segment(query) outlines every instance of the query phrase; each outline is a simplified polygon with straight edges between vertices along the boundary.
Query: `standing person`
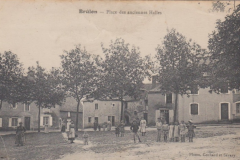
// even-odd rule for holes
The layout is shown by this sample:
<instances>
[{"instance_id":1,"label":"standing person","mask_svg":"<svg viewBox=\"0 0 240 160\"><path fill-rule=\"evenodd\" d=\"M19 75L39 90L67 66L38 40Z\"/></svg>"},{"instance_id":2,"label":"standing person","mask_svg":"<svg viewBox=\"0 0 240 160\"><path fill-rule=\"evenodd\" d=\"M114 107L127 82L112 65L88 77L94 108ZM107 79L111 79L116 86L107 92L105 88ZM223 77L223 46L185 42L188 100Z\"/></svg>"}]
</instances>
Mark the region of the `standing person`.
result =
<instances>
[{"instance_id":1,"label":"standing person","mask_svg":"<svg viewBox=\"0 0 240 160\"><path fill-rule=\"evenodd\" d=\"M72 144L75 139L75 126L72 120L71 123L69 126L69 131L68 140L70 140L70 144L71 142Z\"/></svg>"},{"instance_id":2,"label":"standing person","mask_svg":"<svg viewBox=\"0 0 240 160\"><path fill-rule=\"evenodd\" d=\"M84 141L84 145L88 145L88 140L89 136L85 130L83 136Z\"/></svg>"},{"instance_id":3,"label":"standing person","mask_svg":"<svg viewBox=\"0 0 240 160\"><path fill-rule=\"evenodd\" d=\"M115 131L116 137L119 137L120 131L120 129L118 125L116 125Z\"/></svg>"},{"instance_id":4,"label":"standing person","mask_svg":"<svg viewBox=\"0 0 240 160\"><path fill-rule=\"evenodd\" d=\"M107 130L110 131L111 131L111 122L109 120L107 123Z\"/></svg>"},{"instance_id":5,"label":"standing person","mask_svg":"<svg viewBox=\"0 0 240 160\"><path fill-rule=\"evenodd\" d=\"M160 142L161 140L161 135L162 127L162 123L160 118L159 117L157 123L156 121L157 135L157 142Z\"/></svg>"},{"instance_id":6,"label":"standing person","mask_svg":"<svg viewBox=\"0 0 240 160\"><path fill-rule=\"evenodd\" d=\"M16 135L16 141L15 142L17 145L18 147L19 145L23 146L24 138L24 134L26 131L25 127L23 125L22 127L22 122L20 122L18 128L17 126Z\"/></svg>"},{"instance_id":7,"label":"standing person","mask_svg":"<svg viewBox=\"0 0 240 160\"><path fill-rule=\"evenodd\" d=\"M140 130L142 134L142 136L145 136L146 132L146 121L142 116L140 123Z\"/></svg>"},{"instance_id":8,"label":"standing person","mask_svg":"<svg viewBox=\"0 0 240 160\"><path fill-rule=\"evenodd\" d=\"M98 130L101 131L101 124L98 124Z\"/></svg>"},{"instance_id":9,"label":"standing person","mask_svg":"<svg viewBox=\"0 0 240 160\"><path fill-rule=\"evenodd\" d=\"M174 131L174 140L175 142L179 142L179 123L177 122L175 122Z\"/></svg>"},{"instance_id":10,"label":"standing person","mask_svg":"<svg viewBox=\"0 0 240 160\"><path fill-rule=\"evenodd\" d=\"M65 132L66 128L65 120L63 120L62 123L61 132Z\"/></svg>"},{"instance_id":11,"label":"standing person","mask_svg":"<svg viewBox=\"0 0 240 160\"><path fill-rule=\"evenodd\" d=\"M106 129L106 127L107 125L105 121L103 124L103 131L107 130Z\"/></svg>"},{"instance_id":12,"label":"standing person","mask_svg":"<svg viewBox=\"0 0 240 160\"><path fill-rule=\"evenodd\" d=\"M195 128L197 127L193 125L192 120L189 120L189 124L187 125L188 131L189 142L193 142L193 137L195 137L194 128Z\"/></svg>"},{"instance_id":13,"label":"standing person","mask_svg":"<svg viewBox=\"0 0 240 160\"><path fill-rule=\"evenodd\" d=\"M174 132L174 127L173 122L171 122L169 128L169 141L172 142L174 141L174 133L173 130Z\"/></svg>"},{"instance_id":14,"label":"standing person","mask_svg":"<svg viewBox=\"0 0 240 160\"><path fill-rule=\"evenodd\" d=\"M98 123L95 119L94 124L94 131L96 131L98 127Z\"/></svg>"},{"instance_id":15,"label":"standing person","mask_svg":"<svg viewBox=\"0 0 240 160\"><path fill-rule=\"evenodd\" d=\"M121 137L124 137L125 129L125 124L123 120L122 120L120 124L120 131Z\"/></svg>"},{"instance_id":16,"label":"standing person","mask_svg":"<svg viewBox=\"0 0 240 160\"><path fill-rule=\"evenodd\" d=\"M180 123L179 127L181 139L181 142L185 142L185 135L186 131L184 130L186 130L186 126L184 122L185 121L181 121L181 125Z\"/></svg>"},{"instance_id":17,"label":"standing person","mask_svg":"<svg viewBox=\"0 0 240 160\"><path fill-rule=\"evenodd\" d=\"M164 140L164 142L167 142L167 137L169 136L167 136L169 132L169 126L166 122L165 120L162 128L163 128Z\"/></svg>"},{"instance_id":18,"label":"standing person","mask_svg":"<svg viewBox=\"0 0 240 160\"><path fill-rule=\"evenodd\" d=\"M134 120L130 128L130 131L131 129L133 133L134 143L136 142L135 139L135 137L137 137L139 141L140 142L141 142L140 138L137 132L138 132L139 127L136 120Z\"/></svg>"}]
</instances>

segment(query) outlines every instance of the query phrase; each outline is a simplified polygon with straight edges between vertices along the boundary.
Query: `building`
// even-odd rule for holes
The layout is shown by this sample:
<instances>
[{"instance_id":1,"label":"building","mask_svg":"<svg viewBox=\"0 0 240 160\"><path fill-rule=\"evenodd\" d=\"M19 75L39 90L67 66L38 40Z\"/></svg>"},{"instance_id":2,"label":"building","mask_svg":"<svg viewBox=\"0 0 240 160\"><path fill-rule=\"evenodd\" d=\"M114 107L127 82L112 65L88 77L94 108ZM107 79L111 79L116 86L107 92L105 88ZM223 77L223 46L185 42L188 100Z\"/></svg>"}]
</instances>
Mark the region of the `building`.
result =
<instances>
[{"instance_id":1,"label":"building","mask_svg":"<svg viewBox=\"0 0 240 160\"><path fill-rule=\"evenodd\" d=\"M38 108L35 104L34 102L28 105L26 104L19 103L14 106L11 105L5 102L3 102L2 107L0 111L0 130L4 130L6 131L11 130L15 130L19 123L20 122L22 122L26 129L29 130L36 130L38 127ZM77 104L76 100L70 97L68 97L65 103L61 106L57 106L54 108L41 108L40 113L40 128L42 129L47 125L52 129L60 129L62 124L63 120L67 121L67 128L69 125L71 120L73 120L74 124L76 124ZM80 103L78 128L82 128L82 124L83 119L82 112L82 103L81 105Z\"/></svg>"},{"instance_id":2,"label":"building","mask_svg":"<svg viewBox=\"0 0 240 160\"><path fill-rule=\"evenodd\" d=\"M210 88L199 88L198 86L194 86L191 91L189 89L189 95L178 96L178 114L177 118L179 122L183 120L186 122L191 119L192 119L194 123L212 123L238 121L240 118L240 92L236 90L232 91L228 91L227 85L223 86L219 94L215 93L209 93ZM175 105L175 96L173 93L167 94L162 94L160 91L160 85L154 85L157 86L148 92L148 123L153 126L156 121L158 117L166 120L168 122L173 122Z\"/></svg>"},{"instance_id":3,"label":"building","mask_svg":"<svg viewBox=\"0 0 240 160\"><path fill-rule=\"evenodd\" d=\"M2 107L0 111L0 130L15 130L19 123L20 122L22 122L26 129L29 130L34 130L38 128L38 107L34 104L36 103L26 104L18 103L14 106L5 102L3 102ZM59 128L59 108L57 107L55 108L50 108L52 109L45 108L41 109L40 112L40 126L42 129L46 125L47 125L52 128Z\"/></svg>"},{"instance_id":4,"label":"building","mask_svg":"<svg viewBox=\"0 0 240 160\"><path fill-rule=\"evenodd\" d=\"M118 100L111 99L107 100L100 100L88 99L83 101L83 120L84 128L88 128L93 127L94 120L95 122L96 120L99 124L103 124L105 122L110 121L112 124L112 126L116 126L115 125L120 123L121 117L121 102Z\"/></svg>"}]
</instances>

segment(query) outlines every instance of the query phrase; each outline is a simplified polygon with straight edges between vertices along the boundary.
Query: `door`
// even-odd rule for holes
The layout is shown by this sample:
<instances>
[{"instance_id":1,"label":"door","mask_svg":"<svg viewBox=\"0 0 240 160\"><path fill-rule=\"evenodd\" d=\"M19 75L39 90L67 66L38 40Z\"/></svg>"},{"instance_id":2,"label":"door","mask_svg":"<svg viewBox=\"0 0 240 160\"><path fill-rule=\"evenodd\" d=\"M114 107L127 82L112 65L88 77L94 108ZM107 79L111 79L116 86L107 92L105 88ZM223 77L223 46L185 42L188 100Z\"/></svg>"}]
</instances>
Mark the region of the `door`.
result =
<instances>
[{"instance_id":1,"label":"door","mask_svg":"<svg viewBox=\"0 0 240 160\"><path fill-rule=\"evenodd\" d=\"M228 120L229 119L228 114L228 103L222 103L221 106L221 120Z\"/></svg>"},{"instance_id":2,"label":"door","mask_svg":"<svg viewBox=\"0 0 240 160\"><path fill-rule=\"evenodd\" d=\"M24 125L26 129L26 130L30 130L30 117L25 117L24 121Z\"/></svg>"},{"instance_id":3,"label":"door","mask_svg":"<svg viewBox=\"0 0 240 160\"><path fill-rule=\"evenodd\" d=\"M98 117L95 117L95 120L98 124Z\"/></svg>"},{"instance_id":4,"label":"door","mask_svg":"<svg viewBox=\"0 0 240 160\"><path fill-rule=\"evenodd\" d=\"M148 113L144 113L144 118L148 124Z\"/></svg>"},{"instance_id":5,"label":"door","mask_svg":"<svg viewBox=\"0 0 240 160\"><path fill-rule=\"evenodd\" d=\"M125 115L125 121L126 125L129 125L130 124L129 117L128 115Z\"/></svg>"},{"instance_id":6,"label":"door","mask_svg":"<svg viewBox=\"0 0 240 160\"><path fill-rule=\"evenodd\" d=\"M112 116L112 126L115 126L115 116Z\"/></svg>"}]
</instances>

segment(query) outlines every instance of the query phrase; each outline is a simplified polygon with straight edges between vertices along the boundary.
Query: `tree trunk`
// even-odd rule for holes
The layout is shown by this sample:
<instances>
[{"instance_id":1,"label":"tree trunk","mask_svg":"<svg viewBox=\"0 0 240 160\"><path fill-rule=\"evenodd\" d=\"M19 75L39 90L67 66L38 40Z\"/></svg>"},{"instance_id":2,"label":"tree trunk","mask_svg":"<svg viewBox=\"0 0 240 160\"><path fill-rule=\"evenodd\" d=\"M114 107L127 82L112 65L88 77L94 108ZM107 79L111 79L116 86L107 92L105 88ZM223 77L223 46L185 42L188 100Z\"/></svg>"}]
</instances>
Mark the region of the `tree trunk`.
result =
<instances>
[{"instance_id":1,"label":"tree trunk","mask_svg":"<svg viewBox=\"0 0 240 160\"><path fill-rule=\"evenodd\" d=\"M124 109L123 104L123 98L121 98L121 120L124 120L124 114L123 107Z\"/></svg>"},{"instance_id":2,"label":"tree trunk","mask_svg":"<svg viewBox=\"0 0 240 160\"><path fill-rule=\"evenodd\" d=\"M39 104L38 108L39 106L38 117L38 132L40 132L40 110L41 106Z\"/></svg>"},{"instance_id":3,"label":"tree trunk","mask_svg":"<svg viewBox=\"0 0 240 160\"><path fill-rule=\"evenodd\" d=\"M78 131L78 124L79 114L79 110L80 100L78 100L77 105L77 109L76 122L75 131Z\"/></svg>"},{"instance_id":4,"label":"tree trunk","mask_svg":"<svg viewBox=\"0 0 240 160\"><path fill-rule=\"evenodd\" d=\"M175 123L178 119L178 93L175 93L175 102L174 115L174 121Z\"/></svg>"},{"instance_id":5,"label":"tree trunk","mask_svg":"<svg viewBox=\"0 0 240 160\"><path fill-rule=\"evenodd\" d=\"M2 100L0 100L0 111L2 107Z\"/></svg>"}]
</instances>

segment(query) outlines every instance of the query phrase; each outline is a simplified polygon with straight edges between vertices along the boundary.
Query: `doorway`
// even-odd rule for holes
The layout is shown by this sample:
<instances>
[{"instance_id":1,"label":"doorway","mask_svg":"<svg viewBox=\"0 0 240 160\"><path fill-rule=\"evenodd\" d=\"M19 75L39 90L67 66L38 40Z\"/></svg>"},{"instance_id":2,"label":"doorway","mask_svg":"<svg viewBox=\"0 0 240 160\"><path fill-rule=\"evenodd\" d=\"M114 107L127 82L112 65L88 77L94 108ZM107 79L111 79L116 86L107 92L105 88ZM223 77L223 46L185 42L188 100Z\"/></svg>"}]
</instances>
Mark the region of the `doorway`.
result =
<instances>
[{"instance_id":1,"label":"doorway","mask_svg":"<svg viewBox=\"0 0 240 160\"><path fill-rule=\"evenodd\" d=\"M169 123L169 110L160 110L160 117L164 122L165 120L168 125Z\"/></svg>"},{"instance_id":2,"label":"doorway","mask_svg":"<svg viewBox=\"0 0 240 160\"><path fill-rule=\"evenodd\" d=\"M228 114L229 114L228 111L228 106L229 108L228 103L221 103L221 120L228 120L229 119Z\"/></svg>"},{"instance_id":3,"label":"doorway","mask_svg":"<svg viewBox=\"0 0 240 160\"><path fill-rule=\"evenodd\" d=\"M130 124L129 117L128 115L125 115L125 121L126 125L129 125Z\"/></svg>"},{"instance_id":4,"label":"doorway","mask_svg":"<svg viewBox=\"0 0 240 160\"><path fill-rule=\"evenodd\" d=\"M24 120L24 125L26 129L26 130L30 130L30 117L25 117Z\"/></svg>"},{"instance_id":5,"label":"doorway","mask_svg":"<svg viewBox=\"0 0 240 160\"><path fill-rule=\"evenodd\" d=\"M148 124L148 113L144 113L144 118Z\"/></svg>"}]
</instances>

